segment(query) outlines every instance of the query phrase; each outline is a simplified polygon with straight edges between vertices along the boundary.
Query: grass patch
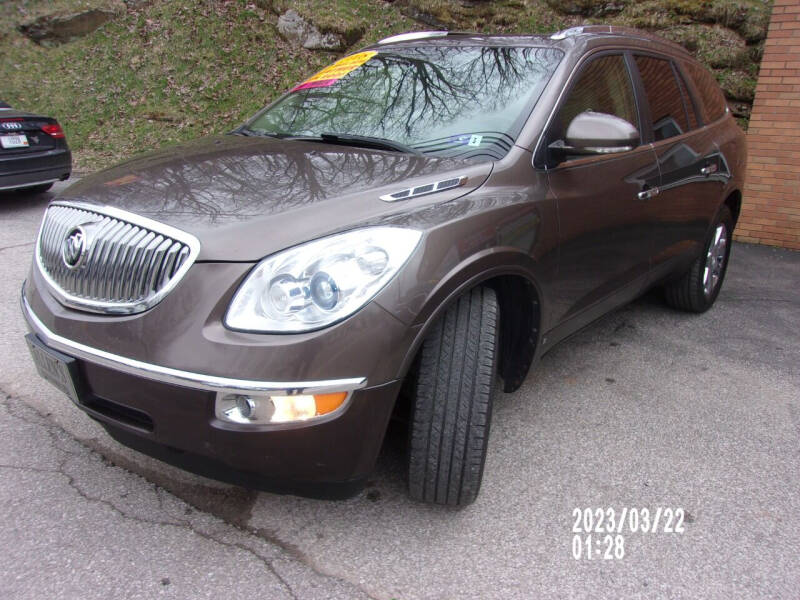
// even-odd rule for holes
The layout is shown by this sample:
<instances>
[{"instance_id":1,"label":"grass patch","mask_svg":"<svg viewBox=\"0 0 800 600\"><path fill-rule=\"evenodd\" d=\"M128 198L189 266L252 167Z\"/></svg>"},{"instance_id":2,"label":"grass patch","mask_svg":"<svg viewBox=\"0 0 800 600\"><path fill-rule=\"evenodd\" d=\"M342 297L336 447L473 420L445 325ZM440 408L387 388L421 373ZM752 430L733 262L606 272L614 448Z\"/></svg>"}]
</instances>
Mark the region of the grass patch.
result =
<instances>
[{"instance_id":1,"label":"grass patch","mask_svg":"<svg viewBox=\"0 0 800 600\"><path fill-rule=\"evenodd\" d=\"M691 52L703 63L713 68L732 68L744 66L750 62L750 53L744 39L733 31L718 25L691 24L672 27L661 32L663 36L682 45Z\"/></svg>"},{"instance_id":2,"label":"grass patch","mask_svg":"<svg viewBox=\"0 0 800 600\"><path fill-rule=\"evenodd\" d=\"M427 20L431 26L442 26L452 29L465 31L505 33L542 33L556 31L578 22L575 18L555 11L543 1L503 0L488 2L462 2L450 0L395 0L394 4L404 13L415 15L418 19Z\"/></svg>"},{"instance_id":3,"label":"grass patch","mask_svg":"<svg viewBox=\"0 0 800 600\"><path fill-rule=\"evenodd\" d=\"M757 76L744 70L727 69L724 69L714 72L724 92L729 99L750 103L754 101L757 81Z\"/></svg>"},{"instance_id":4,"label":"grass patch","mask_svg":"<svg viewBox=\"0 0 800 600\"><path fill-rule=\"evenodd\" d=\"M749 41L754 42L760 41L766 37L771 7L771 0L663 0L664 7L671 13L685 16L696 22L716 23L720 25L737 31Z\"/></svg>"},{"instance_id":5,"label":"grass patch","mask_svg":"<svg viewBox=\"0 0 800 600\"><path fill-rule=\"evenodd\" d=\"M90 9L102 9L117 10L122 12L126 9L123 0L50 0L46 1L38 0L2 0L0 7L2 14L0 18L0 42L6 36L15 32L16 26L22 23L27 23L39 17L54 14L68 14Z\"/></svg>"}]
</instances>

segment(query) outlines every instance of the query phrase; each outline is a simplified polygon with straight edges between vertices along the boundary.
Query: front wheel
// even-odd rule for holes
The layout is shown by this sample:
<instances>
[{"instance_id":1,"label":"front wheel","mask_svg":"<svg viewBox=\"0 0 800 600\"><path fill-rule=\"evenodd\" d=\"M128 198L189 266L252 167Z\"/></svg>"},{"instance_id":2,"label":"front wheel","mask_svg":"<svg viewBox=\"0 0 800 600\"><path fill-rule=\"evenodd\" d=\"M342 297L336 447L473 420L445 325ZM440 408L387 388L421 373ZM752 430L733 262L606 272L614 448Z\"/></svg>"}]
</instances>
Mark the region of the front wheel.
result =
<instances>
[{"instance_id":1,"label":"front wheel","mask_svg":"<svg viewBox=\"0 0 800 600\"><path fill-rule=\"evenodd\" d=\"M474 501L480 488L486 455L491 416L493 388L496 374L499 325L499 310L495 291L481 286L465 294L456 301L435 324L423 343L416 375L412 405L408 465L409 492L414 499L427 502L455 506L467 505Z\"/></svg>"},{"instance_id":2,"label":"front wheel","mask_svg":"<svg viewBox=\"0 0 800 600\"><path fill-rule=\"evenodd\" d=\"M715 302L723 283L729 259L733 229L733 218L727 206L724 205L707 241L703 253L680 278L665 285L665 292L667 303L675 308L691 312L701 313L709 309Z\"/></svg>"}]
</instances>

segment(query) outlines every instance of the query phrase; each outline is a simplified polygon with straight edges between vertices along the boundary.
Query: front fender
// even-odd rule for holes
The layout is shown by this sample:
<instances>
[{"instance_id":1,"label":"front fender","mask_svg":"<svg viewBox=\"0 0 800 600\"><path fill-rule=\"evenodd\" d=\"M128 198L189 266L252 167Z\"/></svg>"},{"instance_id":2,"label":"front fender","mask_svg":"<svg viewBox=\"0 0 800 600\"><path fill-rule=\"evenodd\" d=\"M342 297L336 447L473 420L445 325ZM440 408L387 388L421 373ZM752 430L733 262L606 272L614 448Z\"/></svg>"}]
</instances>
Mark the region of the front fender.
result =
<instances>
[{"instance_id":1,"label":"front fender","mask_svg":"<svg viewBox=\"0 0 800 600\"><path fill-rule=\"evenodd\" d=\"M496 289L501 307L501 348L500 367L507 392L516 389L525 377L539 343L542 305L540 301L543 292L536 278L537 265L530 256L517 248L507 247L497 247L478 252L460 263L432 287L422 303L411 325L413 337L398 371L397 377L402 379L409 370L428 332L445 311L462 295L477 286L486 284Z\"/></svg>"},{"instance_id":2,"label":"front fender","mask_svg":"<svg viewBox=\"0 0 800 600\"><path fill-rule=\"evenodd\" d=\"M398 377L404 376L430 327L457 297L477 285L488 282L495 288L501 301L501 324L505 313L515 310L514 297L519 297L519 305L528 310L528 301L522 302L523 295L536 302L536 340L527 344L535 348L542 315L539 308L549 306L548 296L549 282L554 280L558 260L558 218L555 200L546 196L546 179L530 171L529 163L518 162L506 169L498 166L484 186L464 197L405 215L402 225L416 228L425 232L418 248L394 280L374 299L387 311L409 327L410 342ZM527 181L528 185L520 186L519 181Z\"/></svg>"},{"instance_id":3,"label":"front fender","mask_svg":"<svg viewBox=\"0 0 800 600\"><path fill-rule=\"evenodd\" d=\"M484 282L503 275L515 275L525 278L535 287L537 293L541 298L541 290L535 278L536 264L529 255L516 248L510 247L498 247L484 250L469 257L455 267L431 289L415 318L413 325L429 326L453 301L465 292Z\"/></svg>"}]
</instances>

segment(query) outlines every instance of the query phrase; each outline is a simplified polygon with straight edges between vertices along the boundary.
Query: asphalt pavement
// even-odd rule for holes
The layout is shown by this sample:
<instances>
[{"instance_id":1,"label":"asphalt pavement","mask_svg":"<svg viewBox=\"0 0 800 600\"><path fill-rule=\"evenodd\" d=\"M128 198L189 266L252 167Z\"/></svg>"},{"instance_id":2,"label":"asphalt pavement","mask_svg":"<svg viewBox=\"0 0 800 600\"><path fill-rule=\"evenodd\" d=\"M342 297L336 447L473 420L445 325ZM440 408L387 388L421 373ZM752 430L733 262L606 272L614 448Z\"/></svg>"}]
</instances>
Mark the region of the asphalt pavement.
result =
<instances>
[{"instance_id":1,"label":"asphalt pavement","mask_svg":"<svg viewBox=\"0 0 800 600\"><path fill-rule=\"evenodd\" d=\"M373 598L377 599L512 598L800 598L800 253L740 244L734 246L727 280L714 309L703 315L687 315L668 309L655 292L604 318L550 352L531 371L519 392L497 395L483 488L475 505L456 511L412 502L405 493L402 432L392 430L367 490L350 500L333 502L255 492L190 475L119 445L36 374L23 342L24 324L19 311L19 289L29 267L37 228L50 195L0 194L0 323L0 507L0 598ZM625 510L626 522L609 531L610 508L617 523ZM606 521L597 526L598 509Z\"/></svg>"}]
</instances>

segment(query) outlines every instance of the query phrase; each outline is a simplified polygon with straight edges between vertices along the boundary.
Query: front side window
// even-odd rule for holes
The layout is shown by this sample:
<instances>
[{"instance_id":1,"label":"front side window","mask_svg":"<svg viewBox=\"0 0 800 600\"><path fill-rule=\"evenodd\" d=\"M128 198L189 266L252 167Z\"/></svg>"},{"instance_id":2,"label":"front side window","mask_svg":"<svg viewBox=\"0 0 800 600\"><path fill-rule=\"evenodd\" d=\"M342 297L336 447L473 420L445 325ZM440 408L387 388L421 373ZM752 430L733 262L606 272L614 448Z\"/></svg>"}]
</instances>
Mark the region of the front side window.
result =
<instances>
[{"instance_id":1,"label":"front side window","mask_svg":"<svg viewBox=\"0 0 800 600\"><path fill-rule=\"evenodd\" d=\"M512 146L531 110L564 54L558 49L533 47L431 46L427 47L397 47L360 53L346 58L301 84L287 95L254 117L246 126L252 133L287 137L335 135L366 136L396 142L420 152L437 156L489 159L502 158Z\"/></svg>"},{"instance_id":2,"label":"front side window","mask_svg":"<svg viewBox=\"0 0 800 600\"><path fill-rule=\"evenodd\" d=\"M583 69L559 111L549 135L550 142L565 138L566 131L573 119L582 112L589 111L613 115L623 119L638 127L636 104L631 80L623 55L607 55L593 60Z\"/></svg>"},{"instance_id":3,"label":"front side window","mask_svg":"<svg viewBox=\"0 0 800 600\"><path fill-rule=\"evenodd\" d=\"M690 129L684 101L673 67L669 61L652 57L637 55L635 59L643 84L646 96L648 100L655 142L680 135Z\"/></svg>"}]
</instances>

